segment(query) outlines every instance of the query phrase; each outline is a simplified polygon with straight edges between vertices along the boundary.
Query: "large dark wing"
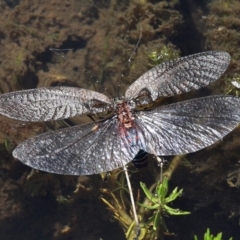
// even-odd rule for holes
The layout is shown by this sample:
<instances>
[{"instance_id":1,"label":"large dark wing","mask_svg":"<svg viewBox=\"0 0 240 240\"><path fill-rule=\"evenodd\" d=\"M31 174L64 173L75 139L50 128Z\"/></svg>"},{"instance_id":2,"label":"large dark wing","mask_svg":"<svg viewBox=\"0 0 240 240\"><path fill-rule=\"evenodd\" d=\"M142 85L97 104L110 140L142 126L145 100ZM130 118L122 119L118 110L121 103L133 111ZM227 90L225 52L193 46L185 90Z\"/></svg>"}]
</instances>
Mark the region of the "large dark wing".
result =
<instances>
[{"instance_id":1,"label":"large dark wing","mask_svg":"<svg viewBox=\"0 0 240 240\"><path fill-rule=\"evenodd\" d=\"M163 63L155 67L148 71L135 81L127 90L125 94L125 99L130 100L138 97L142 94L148 93L153 101L161 97L173 96L174 95L190 91L194 89L198 89L218 79L225 71L229 64L230 60L230 56L227 52L210 51L208 52L204 52L176 59Z\"/></svg>"},{"instance_id":2,"label":"large dark wing","mask_svg":"<svg viewBox=\"0 0 240 240\"><path fill-rule=\"evenodd\" d=\"M71 87L53 87L49 88L43 88L26 90L15 92L8 93L0 95L0 114L4 115L11 118L24 121L46 121L51 120L64 119L91 112L95 112L94 113L103 111L104 107L110 106L111 102L108 97L100 93L84 89Z\"/></svg>"},{"instance_id":3,"label":"large dark wing","mask_svg":"<svg viewBox=\"0 0 240 240\"><path fill-rule=\"evenodd\" d=\"M54 173L70 175L85 175L109 171L123 166L132 160L139 150L138 145L134 146L126 143L130 140L119 134L117 122L117 118L111 118L103 122L86 124L58 130L41 134L33 138L28 139L16 147L16 148L13 152L13 156L25 164L33 168Z\"/></svg>"},{"instance_id":4,"label":"large dark wing","mask_svg":"<svg viewBox=\"0 0 240 240\"><path fill-rule=\"evenodd\" d=\"M150 153L158 155L175 155L194 152L204 148L212 144L221 139L238 125L240 121L240 98L232 96L211 96L209 97L197 98L160 107L148 112L141 112L137 117L136 122L139 127L144 131L146 148L144 150Z\"/></svg>"}]
</instances>

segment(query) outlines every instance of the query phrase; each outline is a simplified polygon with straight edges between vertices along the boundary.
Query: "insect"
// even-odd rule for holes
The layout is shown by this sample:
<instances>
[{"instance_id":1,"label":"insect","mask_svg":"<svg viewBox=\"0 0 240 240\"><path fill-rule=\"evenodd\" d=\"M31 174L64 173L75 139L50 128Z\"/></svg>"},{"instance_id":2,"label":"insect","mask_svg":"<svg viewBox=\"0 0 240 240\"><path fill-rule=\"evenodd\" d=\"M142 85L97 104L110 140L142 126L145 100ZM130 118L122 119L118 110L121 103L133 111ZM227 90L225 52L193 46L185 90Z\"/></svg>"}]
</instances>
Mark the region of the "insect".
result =
<instances>
[{"instance_id":1,"label":"insect","mask_svg":"<svg viewBox=\"0 0 240 240\"><path fill-rule=\"evenodd\" d=\"M167 97L201 88L216 80L224 73L230 62L230 57L228 53L216 51L209 51L180 58L163 63L146 72L128 87L123 98L117 100L111 99L103 94L89 90L71 87L56 87L33 89L8 93L0 95L0 114L23 121L45 121L69 118L84 114L95 114L103 112L112 113L104 120L44 133L26 140L15 148L13 156L30 167L52 173L72 175L82 175L93 174L110 171L124 166L128 163L139 153L145 152L156 155L175 155L194 152L206 147L221 139L238 125L240 118L240 98L229 96L220 95L198 98L157 107L152 110L138 110L139 106L149 105L161 97Z\"/></svg>"}]
</instances>

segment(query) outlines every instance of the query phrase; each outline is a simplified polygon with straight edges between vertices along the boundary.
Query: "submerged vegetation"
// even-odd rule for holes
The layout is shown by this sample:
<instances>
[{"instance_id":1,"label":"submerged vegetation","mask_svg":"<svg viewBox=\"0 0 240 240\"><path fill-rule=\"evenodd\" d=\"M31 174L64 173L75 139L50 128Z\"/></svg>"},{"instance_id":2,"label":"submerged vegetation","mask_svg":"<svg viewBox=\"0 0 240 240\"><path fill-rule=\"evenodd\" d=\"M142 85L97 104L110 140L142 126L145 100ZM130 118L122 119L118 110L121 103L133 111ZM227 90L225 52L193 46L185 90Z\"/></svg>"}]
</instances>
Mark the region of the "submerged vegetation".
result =
<instances>
[{"instance_id":1,"label":"submerged vegetation","mask_svg":"<svg viewBox=\"0 0 240 240\"><path fill-rule=\"evenodd\" d=\"M175 209L169 206L175 200L182 195L183 189L179 190L177 186L168 196L168 179L164 178L162 183L158 182L155 189L154 193L146 187L145 183L140 183L140 185L145 194L147 199L145 200L143 204L139 203L142 209L143 208L140 212L143 213L145 208L147 212L151 212L152 216L148 217L148 220L144 222L144 226L147 230L147 234L149 235L149 239L153 240L156 239L162 239L161 235L165 234L170 235L169 231L164 220L164 216L171 215L185 215L190 214L190 212L179 210L181 209Z\"/></svg>"},{"instance_id":2,"label":"submerged vegetation","mask_svg":"<svg viewBox=\"0 0 240 240\"><path fill-rule=\"evenodd\" d=\"M140 183L141 188L145 196L139 197L142 201L138 203L137 211L139 215L140 223L139 229L140 233L139 239L151 240L158 239L163 239L164 235L175 235L170 233L167 227L165 222L164 217L170 215L186 215L191 213L189 212L180 210L180 209L170 207L169 204L170 204L179 197L180 197L184 189L178 190L178 186L169 194L168 182L168 178L164 178L162 183L158 182L154 184L148 189L145 184L141 182ZM125 230L126 239L131 240L135 238L136 232L136 226L134 221L128 212L131 207L126 205L127 201L126 198L126 194L128 191L123 182L124 178L124 174L122 172L120 175L121 186L123 186L112 191L108 189L102 189L102 192L110 197L110 200L102 196L101 199L108 207L113 214L115 219L119 221Z\"/></svg>"},{"instance_id":3,"label":"submerged vegetation","mask_svg":"<svg viewBox=\"0 0 240 240\"><path fill-rule=\"evenodd\" d=\"M103 196L101 196L101 199L107 206L112 213L114 217L122 226L127 240L139 239L140 240L163 240L165 235L173 236L177 237L177 233L170 233L164 219L171 215L178 216L191 214L190 212L181 210L177 208L170 207L169 204L181 197L183 189L179 190L176 186L169 194L169 179L165 177L162 182L158 181L148 188L144 183L140 182L140 186L144 194L140 193L138 197L137 207L138 217L140 221L140 225L136 226L135 222L131 214L132 210L126 193L128 193L123 172L116 171L119 181L116 181L118 187L114 190L106 189L102 189ZM222 233L219 233L215 236L210 233L209 227L204 235L203 240L223 240ZM195 234L194 240L200 240ZM110 178L117 178L113 174ZM233 240L232 236L229 240Z\"/></svg>"},{"instance_id":4,"label":"submerged vegetation","mask_svg":"<svg viewBox=\"0 0 240 240\"><path fill-rule=\"evenodd\" d=\"M239 30L240 24L239 17L240 2L237 0L231 0L223 1L213 0L209 1L207 5L209 13L201 20L201 24L207 29L202 33L206 39L205 44L206 48L215 50L220 49L227 52L231 55L231 64L226 75L225 73L224 79L225 80L218 85L218 89L221 89L221 92L224 93L229 92L230 94L234 94L234 91L230 92L231 84L229 84L234 78L238 77L240 68L240 53L238 49L239 43L239 39L240 35Z\"/></svg>"},{"instance_id":5,"label":"submerged vegetation","mask_svg":"<svg viewBox=\"0 0 240 240\"><path fill-rule=\"evenodd\" d=\"M220 240L224 239L222 237L222 233L218 233L215 237L214 235L210 233L210 229L208 228L205 234L204 233L204 237L203 240ZM199 240L197 236L194 236L194 240ZM229 238L229 240L234 240L231 238Z\"/></svg>"},{"instance_id":6,"label":"submerged vegetation","mask_svg":"<svg viewBox=\"0 0 240 240\"><path fill-rule=\"evenodd\" d=\"M155 50L152 50L152 51L149 49L148 48L147 55L150 60L150 67L153 67L158 65L164 62L168 61L172 59L174 59L180 56L180 52L176 50L171 47L164 46L161 48L159 48Z\"/></svg>"}]
</instances>

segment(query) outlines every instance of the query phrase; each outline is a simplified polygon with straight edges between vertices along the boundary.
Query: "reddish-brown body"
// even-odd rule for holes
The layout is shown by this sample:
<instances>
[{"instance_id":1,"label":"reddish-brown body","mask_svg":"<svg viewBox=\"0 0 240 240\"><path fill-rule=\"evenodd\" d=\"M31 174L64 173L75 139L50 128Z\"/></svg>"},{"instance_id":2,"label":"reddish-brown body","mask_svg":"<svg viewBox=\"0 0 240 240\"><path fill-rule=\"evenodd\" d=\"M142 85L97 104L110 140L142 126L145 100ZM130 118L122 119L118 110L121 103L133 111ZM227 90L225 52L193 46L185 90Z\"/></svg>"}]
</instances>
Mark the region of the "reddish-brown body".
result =
<instances>
[{"instance_id":1,"label":"reddish-brown body","mask_svg":"<svg viewBox=\"0 0 240 240\"><path fill-rule=\"evenodd\" d=\"M126 135L126 129L128 129L134 126L134 119L131 112L129 107L127 103L125 102L122 103L118 105L117 114L120 125L120 130L121 134Z\"/></svg>"}]
</instances>

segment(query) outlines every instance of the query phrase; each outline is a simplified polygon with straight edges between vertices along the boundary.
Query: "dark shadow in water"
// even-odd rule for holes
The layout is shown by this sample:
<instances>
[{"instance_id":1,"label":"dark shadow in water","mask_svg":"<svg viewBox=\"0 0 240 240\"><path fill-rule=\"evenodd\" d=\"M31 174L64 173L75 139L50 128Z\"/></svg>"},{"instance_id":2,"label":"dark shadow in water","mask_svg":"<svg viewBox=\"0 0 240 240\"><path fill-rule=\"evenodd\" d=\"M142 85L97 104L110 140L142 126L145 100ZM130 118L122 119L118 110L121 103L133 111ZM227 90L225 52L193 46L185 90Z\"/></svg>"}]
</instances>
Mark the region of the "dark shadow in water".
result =
<instances>
[{"instance_id":1,"label":"dark shadow in water","mask_svg":"<svg viewBox=\"0 0 240 240\"><path fill-rule=\"evenodd\" d=\"M193 5L195 5L195 2L190 0L181 0L179 6L179 10L183 17L184 23L179 27L181 28L178 33L179 34L169 38L169 39L181 49L181 52L184 56L204 51L204 45L205 39L202 33L200 33L197 29L197 27L193 17L194 12L193 11Z\"/></svg>"},{"instance_id":2,"label":"dark shadow in water","mask_svg":"<svg viewBox=\"0 0 240 240\"><path fill-rule=\"evenodd\" d=\"M5 0L6 3L8 7L13 8L15 7L19 4L20 0Z\"/></svg>"}]
</instances>

